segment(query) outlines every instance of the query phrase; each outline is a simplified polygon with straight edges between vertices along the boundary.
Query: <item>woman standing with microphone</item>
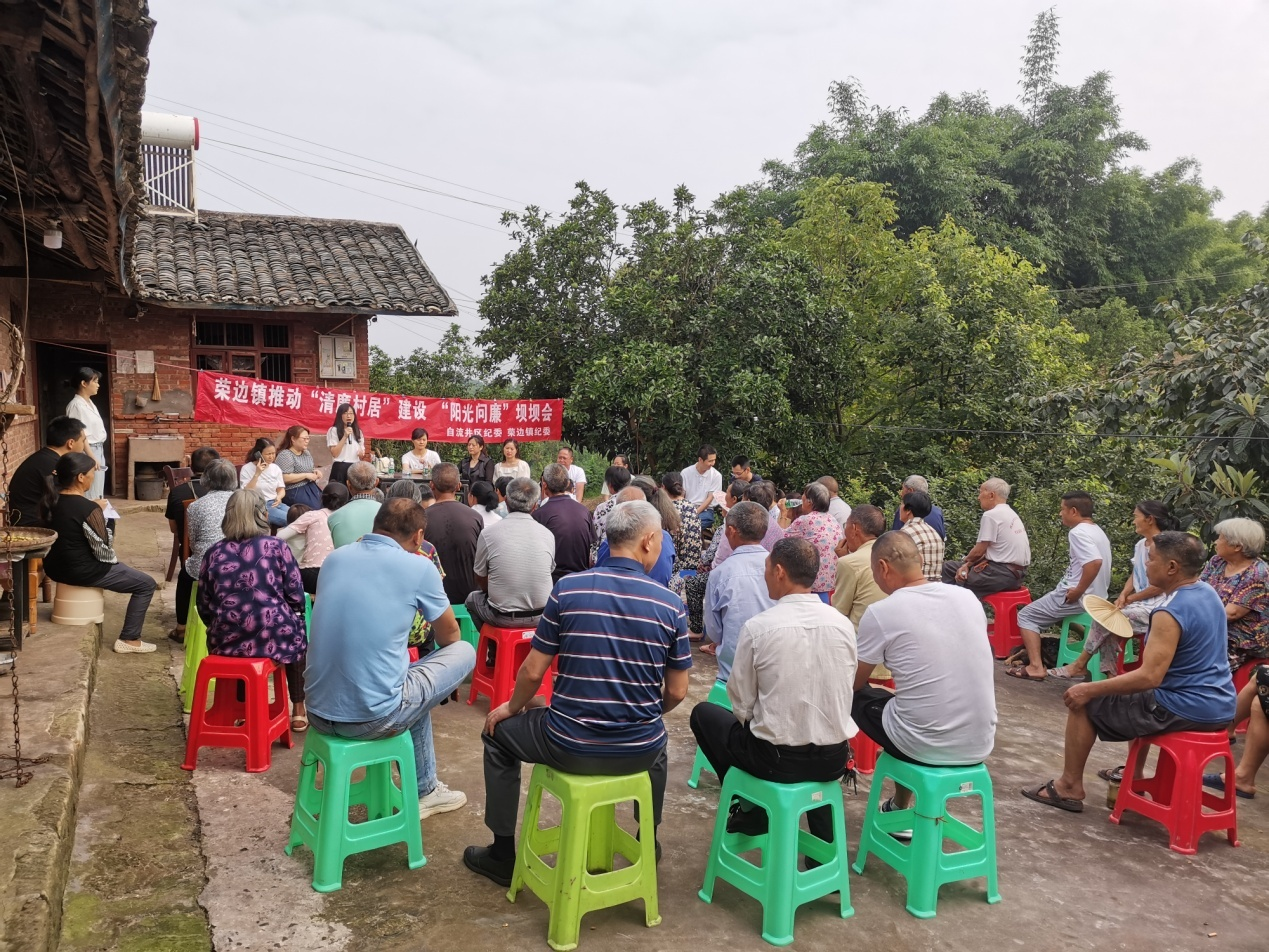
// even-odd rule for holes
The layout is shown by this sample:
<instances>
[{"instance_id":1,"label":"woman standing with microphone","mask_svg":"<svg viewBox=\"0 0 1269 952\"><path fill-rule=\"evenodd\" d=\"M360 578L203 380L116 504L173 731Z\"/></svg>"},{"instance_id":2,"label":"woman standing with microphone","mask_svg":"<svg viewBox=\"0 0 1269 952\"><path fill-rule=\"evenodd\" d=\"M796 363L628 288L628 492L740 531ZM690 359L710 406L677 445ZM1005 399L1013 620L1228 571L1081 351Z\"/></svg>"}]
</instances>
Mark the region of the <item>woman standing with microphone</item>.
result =
<instances>
[{"instance_id":1,"label":"woman standing with microphone","mask_svg":"<svg viewBox=\"0 0 1269 952\"><path fill-rule=\"evenodd\" d=\"M326 436L327 445L333 460L329 480L341 483L345 482L348 468L352 463L360 461L366 453L365 442L357 420L357 414L351 404L346 403L340 405L337 409L333 425L329 429Z\"/></svg>"}]
</instances>

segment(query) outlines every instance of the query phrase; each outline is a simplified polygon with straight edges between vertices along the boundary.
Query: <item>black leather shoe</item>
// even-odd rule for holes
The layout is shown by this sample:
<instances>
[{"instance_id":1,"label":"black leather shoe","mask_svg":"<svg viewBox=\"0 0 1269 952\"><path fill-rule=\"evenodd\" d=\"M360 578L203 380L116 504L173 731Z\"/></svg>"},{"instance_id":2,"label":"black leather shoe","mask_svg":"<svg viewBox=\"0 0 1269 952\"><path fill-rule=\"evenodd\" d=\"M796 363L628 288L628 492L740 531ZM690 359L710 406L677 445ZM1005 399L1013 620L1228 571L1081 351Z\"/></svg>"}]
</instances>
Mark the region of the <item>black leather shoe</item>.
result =
<instances>
[{"instance_id":1,"label":"black leather shoe","mask_svg":"<svg viewBox=\"0 0 1269 952\"><path fill-rule=\"evenodd\" d=\"M468 846L465 850L463 856L464 865L470 870L491 880L502 887L510 887L515 865L514 858L507 860L501 860L491 857L491 847Z\"/></svg>"},{"instance_id":2,"label":"black leather shoe","mask_svg":"<svg viewBox=\"0 0 1269 952\"><path fill-rule=\"evenodd\" d=\"M768 833L768 817L766 811L756 807L749 811L742 810L739 801L732 806L730 810L726 829L728 833L737 833L752 836L762 835Z\"/></svg>"}]
</instances>

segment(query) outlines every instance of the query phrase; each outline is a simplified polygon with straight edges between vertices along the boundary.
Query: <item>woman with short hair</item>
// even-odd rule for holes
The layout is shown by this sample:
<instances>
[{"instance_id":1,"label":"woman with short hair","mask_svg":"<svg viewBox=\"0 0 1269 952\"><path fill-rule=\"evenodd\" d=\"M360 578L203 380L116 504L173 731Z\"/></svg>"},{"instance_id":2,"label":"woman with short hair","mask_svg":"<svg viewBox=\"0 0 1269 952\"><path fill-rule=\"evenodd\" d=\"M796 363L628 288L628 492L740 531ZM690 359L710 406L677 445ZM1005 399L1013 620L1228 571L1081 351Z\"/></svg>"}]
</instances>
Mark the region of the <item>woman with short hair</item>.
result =
<instances>
[{"instance_id":1,"label":"woman with short hair","mask_svg":"<svg viewBox=\"0 0 1269 952\"><path fill-rule=\"evenodd\" d=\"M411 436L412 448L401 456L401 473L406 476L418 476L425 479L430 478L432 468L441 464L441 458L435 451L428 448L429 434L425 428L420 427L414 429Z\"/></svg>"},{"instance_id":2,"label":"woman with short hair","mask_svg":"<svg viewBox=\"0 0 1269 952\"><path fill-rule=\"evenodd\" d=\"M275 462L278 451L273 441L265 436L256 440L239 473L239 487L258 492L265 501L271 527L280 527L286 526L288 505L284 503L285 485L282 472Z\"/></svg>"},{"instance_id":3,"label":"woman with short hair","mask_svg":"<svg viewBox=\"0 0 1269 952\"><path fill-rule=\"evenodd\" d=\"M113 531L104 515L105 501L87 498L97 474L97 463L89 454L70 452L60 458L49 478L43 508L45 524L59 534L43 561L46 575L55 582L130 594L121 630L112 649L119 653L148 653L156 650L156 644L141 642L141 630L157 584L151 576L120 562L113 548Z\"/></svg>"},{"instance_id":4,"label":"woman with short hair","mask_svg":"<svg viewBox=\"0 0 1269 952\"><path fill-rule=\"evenodd\" d=\"M298 565L284 539L270 536L265 501L254 491L242 489L233 492L226 504L222 526L223 537L206 551L200 568L197 605L207 631L208 655L243 658L266 658L283 665L292 707L291 730L302 731L309 727L304 704L303 670L307 644L304 622L305 594Z\"/></svg>"},{"instance_id":5,"label":"woman with short hair","mask_svg":"<svg viewBox=\"0 0 1269 952\"><path fill-rule=\"evenodd\" d=\"M193 580L198 578L203 556L208 548L223 537L222 526L226 506L230 496L238 487L237 473L233 464L224 459L218 459L209 464L202 477L202 484L207 493L192 503L187 511L187 530L189 537L189 554L184 567Z\"/></svg>"},{"instance_id":6,"label":"woman with short hair","mask_svg":"<svg viewBox=\"0 0 1269 952\"><path fill-rule=\"evenodd\" d=\"M1245 518L1229 518L1214 525L1216 535L1215 551L1200 577L1215 589L1226 609L1229 658L1232 673L1253 660L1269 658L1269 567L1261 557L1265 544L1265 531L1258 521Z\"/></svg>"},{"instance_id":7,"label":"woman with short hair","mask_svg":"<svg viewBox=\"0 0 1269 952\"><path fill-rule=\"evenodd\" d=\"M835 550L843 535L842 525L828 513L832 495L822 483L813 482L806 485L802 494L800 508L795 511L794 519L785 531L785 538L804 538L816 547L820 560L819 569L812 591L820 596L826 603L835 583L837 558Z\"/></svg>"}]
</instances>

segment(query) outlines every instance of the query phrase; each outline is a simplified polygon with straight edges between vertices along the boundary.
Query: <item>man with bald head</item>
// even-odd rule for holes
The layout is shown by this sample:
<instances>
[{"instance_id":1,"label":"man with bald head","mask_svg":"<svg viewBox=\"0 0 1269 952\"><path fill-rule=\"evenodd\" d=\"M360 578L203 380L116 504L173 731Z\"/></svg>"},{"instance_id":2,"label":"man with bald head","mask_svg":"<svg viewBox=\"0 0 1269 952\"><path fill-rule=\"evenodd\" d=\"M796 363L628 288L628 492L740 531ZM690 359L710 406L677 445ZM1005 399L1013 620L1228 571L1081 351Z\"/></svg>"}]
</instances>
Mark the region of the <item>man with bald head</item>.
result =
<instances>
[{"instance_id":1,"label":"man with bald head","mask_svg":"<svg viewBox=\"0 0 1269 952\"><path fill-rule=\"evenodd\" d=\"M541 763L568 773L587 775L621 775L647 771L651 779L654 823L660 823L667 775L666 732L662 717L686 698L691 658L684 607L680 598L646 575L661 554L661 517L654 506L641 500L617 504L606 521L611 557L606 565L570 575L556 583L536 631L528 657L520 667L512 699L491 711L484 727L485 821L494 838L490 847L470 846L463 852L466 867L504 887L509 886L515 863L515 836L523 763ZM550 707L528 707L554 659L558 670Z\"/></svg>"},{"instance_id":2,"label":"man with bald head","mask_svg":"<svg viewBox=\"0 0 1269 952\"><path fill-rule=\"evenodd\" d=\"M996 722L992 656L987 636L985 611L972 593L959 587L928 581L923 573L921 556L910 535L901 531L888 531L876 540L870 553L874 580L887 597L870 605L863 615L858 630L858 667L855 675L852 717L861 730L892 756L908 762L933 766L961 766L981 763L993 748ZM896 686L893 693L869 684L869 677L879 663L888 668ZM883 811L906 808L912 793L899 787L894 798L882 804Z\"/></svg>"}]
</instances>

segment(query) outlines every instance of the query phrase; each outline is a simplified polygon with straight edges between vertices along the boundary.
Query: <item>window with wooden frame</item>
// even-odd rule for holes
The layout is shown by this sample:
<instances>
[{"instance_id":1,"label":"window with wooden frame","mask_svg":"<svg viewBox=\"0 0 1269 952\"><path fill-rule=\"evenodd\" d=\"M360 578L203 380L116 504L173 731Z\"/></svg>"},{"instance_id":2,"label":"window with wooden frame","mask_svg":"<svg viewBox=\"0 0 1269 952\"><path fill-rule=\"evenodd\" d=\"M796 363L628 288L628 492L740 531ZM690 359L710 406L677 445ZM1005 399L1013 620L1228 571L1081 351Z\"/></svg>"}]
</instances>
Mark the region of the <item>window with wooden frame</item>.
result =
<instances>
[{"instance_id":1,"label":"window with wooden frame","mask_svg":"<svg viewBox=\"0 0 1269 952\"><path fill-rule=\"evenodd\" d=\"M280 382L292 383L291 341L292 337L292 326L284 323L261 323L196 320L193 352L194 369L211 371Z\"/></svg>"}]
</instances>

